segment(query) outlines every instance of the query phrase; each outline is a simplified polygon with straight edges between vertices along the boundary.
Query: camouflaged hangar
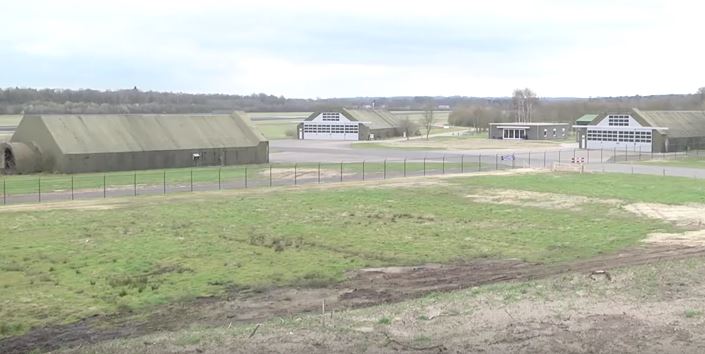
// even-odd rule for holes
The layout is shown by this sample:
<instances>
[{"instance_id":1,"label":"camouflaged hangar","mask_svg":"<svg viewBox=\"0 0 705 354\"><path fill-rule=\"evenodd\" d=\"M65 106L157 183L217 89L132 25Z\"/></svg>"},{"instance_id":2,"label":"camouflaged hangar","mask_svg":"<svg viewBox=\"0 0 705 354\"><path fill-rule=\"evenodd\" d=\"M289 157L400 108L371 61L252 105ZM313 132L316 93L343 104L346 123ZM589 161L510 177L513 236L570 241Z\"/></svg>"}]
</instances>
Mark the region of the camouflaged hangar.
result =
<instances>
[{"instance_id":1,"label":"camouflaged hangar","mask_svg":"<svg viewBox=\"0 0 705 354\"><path fill-rule=\"evenodd\" d=\"M153 169L224 165L267 163L269 159L269 143L254 127L245 112L235 112L229 115L191 114L153 115L25 115L21 121L10 141L0 144L0 172L7 174L24 174L38 172L73 173Z\"/></svg>"}]
</instances>

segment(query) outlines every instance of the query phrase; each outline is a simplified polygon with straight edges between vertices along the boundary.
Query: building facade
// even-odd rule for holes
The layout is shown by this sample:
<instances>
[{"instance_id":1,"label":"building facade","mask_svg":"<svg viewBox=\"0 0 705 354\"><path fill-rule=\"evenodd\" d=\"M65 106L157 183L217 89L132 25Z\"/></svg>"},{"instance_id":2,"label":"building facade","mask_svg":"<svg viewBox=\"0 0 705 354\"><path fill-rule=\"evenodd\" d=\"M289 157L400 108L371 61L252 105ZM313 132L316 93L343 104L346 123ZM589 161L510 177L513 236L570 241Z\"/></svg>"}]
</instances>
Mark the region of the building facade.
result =
<instances>
[{"instance_id":1,"label":"building facade","mask_svg":"<svg viewBox=\"0 0 705 354\"><path fill-rule=\"evenodd\" d=\"M538 122L536 123L490 123L489 136L490 139L523 140L556 140L565 139L569 133L569 125L564 123L544 123Z\"/></svg>"},{"instance_id":2,"label":"building facade","mask_svg":"<svg viewBox=\"0 0 705 354\"><path fill-rule=\"evenodd\" d=\"M705 111L643 111L636 109L626 112L617 112L598 114L588 125L575 125L576 135L580 148L587 149L614 149L630 151L651 152L662 153L705 148Z\"/></svg>"},{"instance_id":3,"label":"building facade","mask_svg":"<svg viewBox=\"0 0 705 354\"><path fill-rule=\"evenodd\" d=\"M315 112L297 126L298 139L305 140L367 140L382 139L397 136L401 136L402 132L398 118L389 112L384 110L362 109L344 109Z\"/></svg>"}]
</instances>

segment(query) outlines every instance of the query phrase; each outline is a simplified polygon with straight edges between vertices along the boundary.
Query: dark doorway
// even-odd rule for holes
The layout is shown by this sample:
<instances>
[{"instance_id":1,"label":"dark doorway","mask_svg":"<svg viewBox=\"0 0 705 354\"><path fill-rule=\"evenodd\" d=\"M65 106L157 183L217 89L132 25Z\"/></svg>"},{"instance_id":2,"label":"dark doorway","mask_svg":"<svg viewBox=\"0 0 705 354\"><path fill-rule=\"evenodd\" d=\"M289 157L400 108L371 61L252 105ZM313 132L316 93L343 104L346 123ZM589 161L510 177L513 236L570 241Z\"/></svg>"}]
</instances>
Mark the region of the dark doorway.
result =
<instances>
[{"instance_id":1,"label":"dark doorway","mask_svg":"<svg viewBox=\"0 0 705 354\"><path fill-rule=\"evenodd\" d=\"M6 148L3 152L3 158L4 164L3 168L5 172L5 174L13 174L15 171L16 164L14 156L12 151L10 148Z\"/></svg>"}]
</instances>

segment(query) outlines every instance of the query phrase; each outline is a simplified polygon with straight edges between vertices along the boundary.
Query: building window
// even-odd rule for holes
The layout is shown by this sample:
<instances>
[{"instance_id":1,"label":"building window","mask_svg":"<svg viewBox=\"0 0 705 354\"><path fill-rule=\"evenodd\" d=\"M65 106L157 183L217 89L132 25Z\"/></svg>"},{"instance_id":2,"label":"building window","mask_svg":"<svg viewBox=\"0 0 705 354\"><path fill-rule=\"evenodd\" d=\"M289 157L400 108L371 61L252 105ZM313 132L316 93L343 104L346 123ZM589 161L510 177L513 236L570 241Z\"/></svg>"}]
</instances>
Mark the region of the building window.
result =
<instances>
[{"instance_id":1,"label":"building window","mask_svg":"<svg viewBox=\"0 0 705 354\"><path fill-rule=\"evenodd\" d=\"M553 128L553 137L556 137L557 135L557 129L555 128Z\"/></svg>"},{"instance_id":2,"label":"building window","mask_svg":"<svg viewBox=\"0 0 705 354\"><path fill-rule=\"evenodd\" d=\"M613 142L640 143L652 143L652 132L650 131L605 130L587 130L587 141Z\"/></svg>"},{"instance_id":3,"label":"building window","mask_svg":"<svg viewBox=\"0 0 705 354\"><path fill-rule=\"evenodd\" d=\"M611 126L629 126L629 116L627 115L609 115L608 118L608 125Z\"/></svg>"},{"instance_id":4,"label":"building window","mask_svg":"<svg viewBox=\"0 0 705 354\"><path fill-rule=\"evenodd\" d=\"M567 128L562 128L562 137L565 137L566 129Z\"/></svg>"},{"instance_id":5,"label":"building window","mask_svg":"<svg viewBox=\"0 0 705 354\"><path fill-rule=\"evenodd\" d=\"M322 115L322 120L325 121L339 121L340 119L340 113L336 112L323 112Z\"/></svg>"},{"instance_id":6,"label":"building window","mask_svg":"<svg viewBox=\"0 0 705 354\"><path fill-rule=\"evenodd\" d=\"M547 129L544 129L543 132L543 137L547 137Z\"/></svg>"}]
</instances>

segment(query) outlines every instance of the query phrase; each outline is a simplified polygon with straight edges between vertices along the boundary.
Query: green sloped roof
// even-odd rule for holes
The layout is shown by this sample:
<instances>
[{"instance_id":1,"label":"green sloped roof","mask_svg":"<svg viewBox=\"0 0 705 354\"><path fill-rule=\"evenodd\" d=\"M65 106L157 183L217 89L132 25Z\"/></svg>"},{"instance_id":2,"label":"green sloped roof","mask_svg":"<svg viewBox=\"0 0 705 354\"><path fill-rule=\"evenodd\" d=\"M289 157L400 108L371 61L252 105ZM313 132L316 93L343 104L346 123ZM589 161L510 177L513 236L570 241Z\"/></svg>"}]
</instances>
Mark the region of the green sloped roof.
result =
<instances>
[{"instance_id":1,"label":"green sloped roof","mask_svg":"<svg viewBox=\"0 0 705 354\"><path fill-rule=\"evenodd\" d=\"M598 114L585 114L576 120L576 123L581 123L588 124L592 122L597 116L598 118Z\"/></svg>"},{"instance_id":2,"label":"green sloped roof","mask_svg":"<svg viewBox=\"0 0 705 354\"><path fill-rule=\"evenodd\" d=\"M661 131L671 137L677 138L682 137L705 137L705 111L642 111L634 108L634 113L641 118L652 127L664 127L669 129Z\"/></svg>"},{"instance_id":3,"label":"green sloped roof","mask_svg":"<svg viewBox=\"0 0 705 354\"><path fill-rule=\"evenodd\" d=\"M61 115L28 116L22 119L39 119L44 124L59 148L65 154L101 153L143 151L160 151L255 146L266 140L252 125L248 117L243 112L236 112L230 115ZM22 130L22 122L18 128Z\"/></svg>"},{"instance_id":4,"label":"green sloped roof","mask_svg":"<svg viewBox=\"0 0 705 354\"><path fill-rule=\"evenodd\" d=\"M378 129L397 128L401 125L399 119L394 115L388 111L384 110L362 109L351 109L343 108L341 109L327 110L324 112L339 112L352 121L358 121L363 123L372 129ZM312 120L324 111L318 111L311 114L306 120Z\"/></svg>"}]
</instances>

